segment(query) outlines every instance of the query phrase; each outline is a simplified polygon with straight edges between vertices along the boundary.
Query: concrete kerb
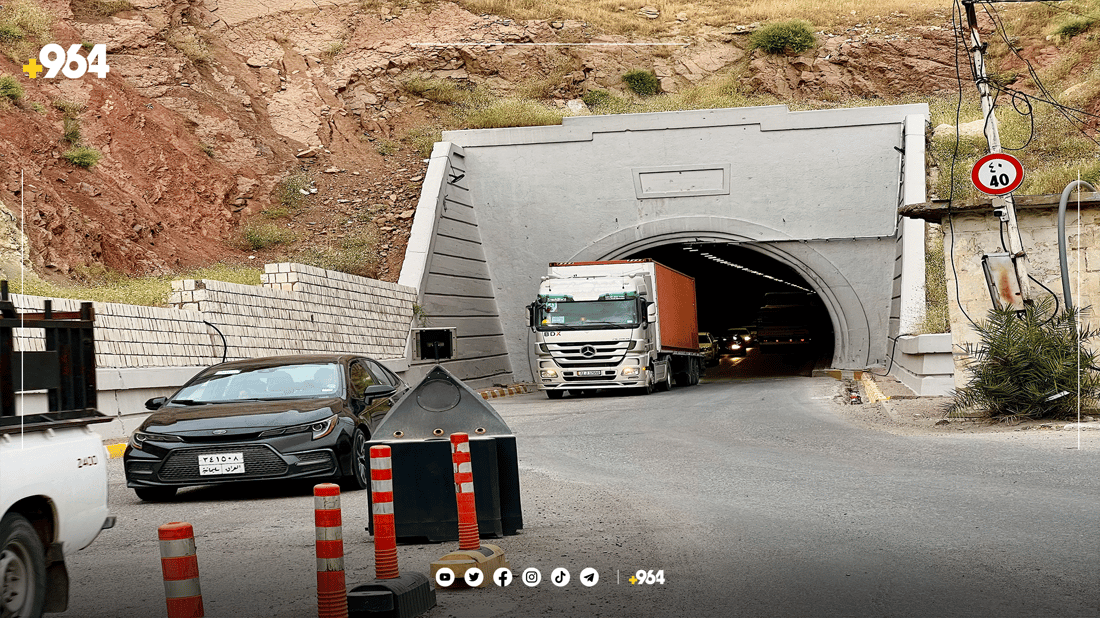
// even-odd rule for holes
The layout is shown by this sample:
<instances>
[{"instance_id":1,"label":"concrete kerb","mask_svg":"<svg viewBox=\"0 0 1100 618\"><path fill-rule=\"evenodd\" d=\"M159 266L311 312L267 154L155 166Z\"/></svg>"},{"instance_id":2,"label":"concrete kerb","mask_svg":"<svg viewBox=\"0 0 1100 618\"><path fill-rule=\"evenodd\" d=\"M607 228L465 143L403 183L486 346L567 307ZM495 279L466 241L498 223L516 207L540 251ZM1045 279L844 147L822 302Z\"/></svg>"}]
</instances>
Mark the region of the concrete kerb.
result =
<instances>
[{"instance_id":1,"label":"concrete kerb","mask_svg":"<svg viewBox=\"0 0 1100 618\"><path fill-rule=\"evenodd\" d=\"M534 392L538 389L532 384L517 384L509 386L490 389L485 389L478 392L483 399L489 399ZM116 441L104 442L111 459L121 457L124 453L125 449L127 445L126 441Z\"/></svg>"}]
</instances>

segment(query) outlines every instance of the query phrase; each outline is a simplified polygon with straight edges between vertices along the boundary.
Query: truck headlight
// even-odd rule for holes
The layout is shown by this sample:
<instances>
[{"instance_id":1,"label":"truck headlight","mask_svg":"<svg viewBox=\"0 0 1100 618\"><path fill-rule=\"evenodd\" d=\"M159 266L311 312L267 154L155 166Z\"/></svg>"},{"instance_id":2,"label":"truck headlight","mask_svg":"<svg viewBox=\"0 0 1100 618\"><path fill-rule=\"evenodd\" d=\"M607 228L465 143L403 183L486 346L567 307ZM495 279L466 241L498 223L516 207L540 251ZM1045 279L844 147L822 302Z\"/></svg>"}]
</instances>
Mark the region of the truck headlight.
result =
<instances>
[{"instance_id":1,"label":"truck headlight","mask_svg":"<svg viewBox=\"0 0 1100 618\"><path fill-rule=\"evenodd\" d=\"M555 369L543 369L539 371L542 378L556 378L558 374Z\"/></svg>"},{"instance_id":2,"label":"truck headlight","mask_svg":"<svg viewBox=\"0 0 1100 618\"><path fill-rule=\"evenodd\" d=\"M640 366L628 366L622 368L621 373L622 376L636 376L640 375Z\"/></svg>"}]
</instances>

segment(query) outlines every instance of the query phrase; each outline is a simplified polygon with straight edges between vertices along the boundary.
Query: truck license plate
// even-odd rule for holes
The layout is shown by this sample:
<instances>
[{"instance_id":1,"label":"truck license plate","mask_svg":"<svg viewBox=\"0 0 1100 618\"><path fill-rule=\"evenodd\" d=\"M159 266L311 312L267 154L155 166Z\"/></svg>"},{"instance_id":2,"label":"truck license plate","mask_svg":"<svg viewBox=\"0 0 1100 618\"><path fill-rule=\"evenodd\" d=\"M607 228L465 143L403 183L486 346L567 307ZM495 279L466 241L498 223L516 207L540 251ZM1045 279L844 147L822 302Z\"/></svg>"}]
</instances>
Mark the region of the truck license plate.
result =
<instances>
[{"instance_id":1,"label":"truck license plate","mask_svg":"<svg viewBox=\"0 0 1100 618\"><path fill-rule=\"evenodd\" d=\"M198 455L199 471L200 475L210 475L241 474L245 472L244 460L242 451L233 453L225 453Z\"/></svg>"},{"instance_id":2,"label":"truck license plate","mask_svg":"<svg viewBox=\"0 0 1100 618\"><path fill-rule=\"evenodd\" d=\"M602 375L602 370L578 370L577 373L578 376L598 376Z\"/></svg>"}]
</instances>

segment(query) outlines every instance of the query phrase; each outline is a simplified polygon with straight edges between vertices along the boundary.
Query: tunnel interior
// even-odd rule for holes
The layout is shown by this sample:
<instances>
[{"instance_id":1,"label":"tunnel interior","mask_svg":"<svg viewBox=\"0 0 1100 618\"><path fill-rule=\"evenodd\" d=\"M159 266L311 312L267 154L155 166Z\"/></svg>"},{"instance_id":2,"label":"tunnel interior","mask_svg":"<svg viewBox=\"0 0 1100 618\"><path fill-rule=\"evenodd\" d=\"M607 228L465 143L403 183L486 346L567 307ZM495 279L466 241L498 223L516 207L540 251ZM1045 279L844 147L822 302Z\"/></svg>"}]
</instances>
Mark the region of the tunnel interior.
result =
<instances>
[{"instance_id":1,"label":"tunnel interior","mask_svg":"<svg viewBox=\"0 0 1100 618\"><path fill-rule=\"evenodd\" d=\"M720 350L705 376L712 379L758 377L784 375L810 375L815 368L827 367L833 356L834 337L829 312L809 283L793 268L759 251L729 243L694 243L678 242L648 248L629 255L627 259L651 259L695 278L699 331L709 333ZM749 337L741 348L729 345L748 330Z\"/></svg>"}]
</instances>

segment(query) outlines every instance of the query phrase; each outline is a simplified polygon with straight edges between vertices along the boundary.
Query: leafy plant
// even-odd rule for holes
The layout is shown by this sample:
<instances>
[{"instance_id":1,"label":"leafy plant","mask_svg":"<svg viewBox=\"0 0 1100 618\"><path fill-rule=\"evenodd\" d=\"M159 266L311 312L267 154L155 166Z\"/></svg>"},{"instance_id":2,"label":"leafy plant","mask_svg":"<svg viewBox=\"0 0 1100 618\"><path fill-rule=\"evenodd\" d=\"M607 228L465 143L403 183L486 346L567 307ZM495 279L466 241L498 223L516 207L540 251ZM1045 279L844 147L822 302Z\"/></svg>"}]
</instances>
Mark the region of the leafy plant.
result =
<instances>
[{"instance_id":1,"label":"leafy plant","mask_svg":"<svg viewBox=\"0 0 1100 618\"><path fill-rule=\"evenodd\" d=\"M276 245L289 243L295 240L293 232L278 225L270 223L266 224L251 224L244 227L241 231L241 245L248 250L257 250Z\"/></svg>"},{"instance_id":2,"label":"leafy plant","mask_svg":"<svg viewBox=\"0 0 1100 618\"><path fill-rule=\"evenodd\" d=\"M5 75L0 77L0 97L4 97L11 100L12 102L16 102L24 96L24 88L14 76Z\"/></svg>"},{"instance_id":3,"label":"leafy plant","mask_svg":"<svg viewBox=\"0 0 1100 618\"><path fill-rule=\"evenodd\" d=\"M1010 310L991 310L987 318L976 326L980 342L966 346L967 364L971 377L966 386L957 390L947 412L956 415L967 409L978 408L981 413L995 419L1010 421L1021 419L1067 418L1075 416L1078 409L1078 384L1082 400L1095 400L1100 393L1100 374L1092 369L1098 357L1085 343L1099 332L1081 323L1083 313L1077 308L1054 315L1052 299L1046 297L1020 314Z\"/></svg>"},{"instance_id":4,"label":"leafy plant","mask_svg":"<svg viewBox=\"0 0 1100 618\"><path fill-rule=\"evenodd\" d=\"M85 168L89 168L96 164L101 159L102 155L99 151L93 148L81 146L76 146L63 153L63 157L72 164Z\"/></svg>"},{"instance_id":5,"label":"leafy plant","mask_svg":"<svg viewBox=\"0 0 1100 618\"><path fill-rule=\"evenodd\" d=\"M85 111L85 106L82 104L61 99L53 100L53 106L60 111L67 117L74 117Z\"/></svg>"},{"instance_id":6,"label":"leafy plant","mask_svg":"<svg viewBox=\"0 0 1100 618\"><path fill-rule=\"evenodd\" d=\"M649 96L657 94L660 90L660 81L654 72L650 70L637 69L628 72L622 76L623 82L634 92L642 96Z\"/></svg>"},{"instance_id":7,"label":"leafy plant","mask_svg":"<svg viewBox=\"0 0 1100 618\"><path fill-rule=\"evenodd\" d=\"M593 108L610 103L615 97L611 93L606 90L600 89L595 89L587 92L582 96L582 100L589 108Z\"/></svg>"},{"instance_id":8,"label":"leafy plant","mask_svg":"<svg viewBox=\"0 0 1100 618\"><path fill-rule=\"evenodd\" d=\"M376 152L384 157L395 153L399 150L399 145L398 143L388 139L383 138L376 141L375 148Z\"/></svg>"},{"instance_id":9,"label":"leafy plant","mask_svg":"<svg viewBox=\"0 0 1100 618\"><path fill-rule=\"evenodd\" d=\"M63 119L63 139L75 146L80 144L81 139L81 131L78 119L73 117L65 116Z\"/></svg>"},{"instance_id":10,"label":"leafy plant","mask_svg":"<svg viewBox=\"0 0 1100 618\"><path fill-rule=\"evenodd\" d=\"M779 22L773 22L753 32L749 39L750 47L754 49L758 48L770 54L798 53L813 48L816 44L816 38L809 22L802 20L790 20Z\"/></svg>"},{"instance_id":11,"label":"leafy plant","mask_svg":"<svg viewBox=\"0 0 1100 618\"><path fill-rule=\"evenodd\" d=\"M294 256L293 261L330 270L366 277L376 277L380 260L377 250L377 235L372 229L344 239L334 247L310 248Z\"/></svg>"},{"instance_id":12,"label":"leafy plant","mask_svg":"<svg viewBox=\"0 0 1100 618\"><path fill-rule=\"evenodd\" d=\"M1054 34L1065 39L1070 39L1089 30L1093 26L1097 24L1100 20L1090 17L1071 18L1056 29Z\"/></svg>"},{"instance_id":13,"label":"leafy plant","mask_svg":"<svg viewBox=\"0 0 1100 618\"><path fill-rule=\"evenodd\" d=\"M22 64L27 58L36 56L38 49L48 38L55 19L52 14L32 0L11 0L0 4L0 49L12 60Z\"/></svg>"},{"instance_id":14,"label":"leafy plant","mask_svg":"<svg viewBox=\"0 0 1100 618\"><path fill-rule=\"evenodd\" d=\"M309 175L303 172L296 172L285 177L276 184L273 193L278 205L265 211L264 214L269 218L276 219L290 216L299 210L304 203L306 195L312 185L312 181Z\"/></svg>"}]
</instances>

